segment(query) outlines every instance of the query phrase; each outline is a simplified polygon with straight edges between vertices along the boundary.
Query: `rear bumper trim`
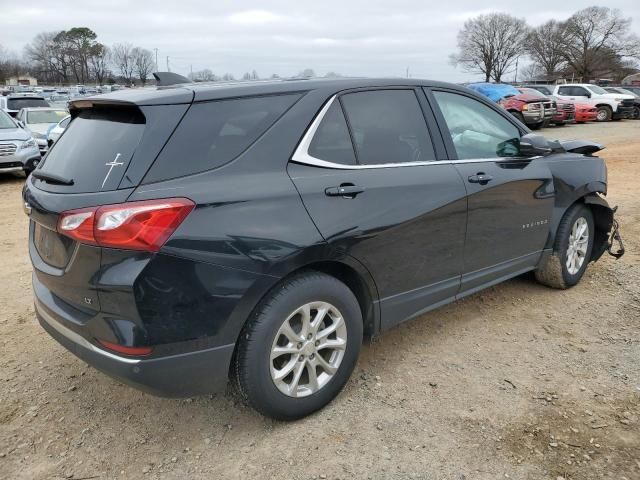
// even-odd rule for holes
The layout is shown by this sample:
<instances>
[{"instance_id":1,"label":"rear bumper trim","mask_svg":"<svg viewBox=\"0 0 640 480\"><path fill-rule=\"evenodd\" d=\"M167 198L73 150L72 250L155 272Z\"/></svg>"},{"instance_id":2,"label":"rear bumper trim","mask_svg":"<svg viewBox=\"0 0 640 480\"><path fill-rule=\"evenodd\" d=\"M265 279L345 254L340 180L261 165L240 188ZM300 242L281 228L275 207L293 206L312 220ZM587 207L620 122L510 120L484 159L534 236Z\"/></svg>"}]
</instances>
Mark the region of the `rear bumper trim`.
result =
<instances>
[{"instance_id":1,"label":"rear bumper trim","mask_svg":"<svg viewBox=\"0 0 640 480\"><path fill-rule=\"evenodd\" d=\"M65 338L74 343L97 354L102 355L114 361L132 365L140 363L141 359L126 358L111 353L101 349L91 343L83 337L61 324L48 313L45 308L38 308L37 313L41 318L41 320L45 322L52 328Z\"/></svg>"}]
</instances>

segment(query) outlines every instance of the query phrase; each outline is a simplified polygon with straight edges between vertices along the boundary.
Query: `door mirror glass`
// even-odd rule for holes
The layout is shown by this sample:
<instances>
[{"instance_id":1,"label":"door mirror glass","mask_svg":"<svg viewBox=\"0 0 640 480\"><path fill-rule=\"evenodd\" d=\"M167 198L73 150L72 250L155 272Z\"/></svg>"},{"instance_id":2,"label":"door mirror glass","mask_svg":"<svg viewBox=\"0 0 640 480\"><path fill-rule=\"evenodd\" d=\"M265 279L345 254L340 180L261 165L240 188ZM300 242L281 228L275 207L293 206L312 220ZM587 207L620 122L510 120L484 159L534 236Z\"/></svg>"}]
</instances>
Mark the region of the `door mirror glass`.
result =
<instances>
[{"instance_id":1,"label":"door mirror glass","mask_svg":"<svg viewBox=\"0 0 640 480\"><path fill-rule=\"evenodd\" d=\"M522 157L530 157L547 155L551 153L552 149L547 139L543 136L531 133L522 136L518 141L519 145L519 155Z\"/></svg>"}]
</instances>

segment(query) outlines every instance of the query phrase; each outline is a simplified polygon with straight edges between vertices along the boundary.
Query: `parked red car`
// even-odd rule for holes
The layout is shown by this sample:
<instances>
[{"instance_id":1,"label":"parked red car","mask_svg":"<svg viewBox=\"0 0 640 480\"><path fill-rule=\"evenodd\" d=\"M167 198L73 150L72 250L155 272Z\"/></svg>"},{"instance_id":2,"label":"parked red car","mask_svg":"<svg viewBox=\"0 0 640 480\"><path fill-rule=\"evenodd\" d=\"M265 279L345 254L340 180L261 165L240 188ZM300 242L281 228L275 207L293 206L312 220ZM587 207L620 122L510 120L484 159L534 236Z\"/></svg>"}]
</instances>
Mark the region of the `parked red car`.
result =
<instances>
[{"instance_id":1,"label":"parked red car","mask_svg":"<svg viewBox=\"0 0 640 480\"><path fill-rule=\"evenodd\" d=\"M597 117L597 108L589 104L585 104L575 103L575 117L576 123L582 123L586 122L595 121Z\"/></svg>"}]
</instances>

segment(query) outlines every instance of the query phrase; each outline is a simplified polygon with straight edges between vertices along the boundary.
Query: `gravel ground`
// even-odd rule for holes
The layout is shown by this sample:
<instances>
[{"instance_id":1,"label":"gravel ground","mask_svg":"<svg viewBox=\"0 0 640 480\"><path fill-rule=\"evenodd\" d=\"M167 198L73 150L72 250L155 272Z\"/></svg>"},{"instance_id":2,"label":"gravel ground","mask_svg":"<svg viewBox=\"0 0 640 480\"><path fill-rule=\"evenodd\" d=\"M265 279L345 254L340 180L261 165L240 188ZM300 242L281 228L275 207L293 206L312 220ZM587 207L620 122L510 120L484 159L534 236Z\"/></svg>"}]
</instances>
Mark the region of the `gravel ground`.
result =
<instances>
[{"instance_id":1,"label":"gravel ground","mask_svg":"<svg viewBox=\"0 0 640 480\"><path fill-rule=\"evenodd\" d=\"M36 323L31 300L30 267L27 252L27 220L21 210L20 191L24 180L0 176L3 260L0 283L0 479L230 478L341 479L354 478L391 479L640 479L640 198L637 193L640 174L640 122L625 121L542 130L549 137L589 138L608 145L603 154L609 168L609 202L620 205L619 216L628 254L618 262L607 256L591 267L579 287L560 292L537 285L529 276L520 277L399 326L366 345L354 375L343 393L328 408L294 424L268 420L237 403L233 394L178 400L159 399L136 391L93 370L54 342Z\"/></svg>"}]
</instances>

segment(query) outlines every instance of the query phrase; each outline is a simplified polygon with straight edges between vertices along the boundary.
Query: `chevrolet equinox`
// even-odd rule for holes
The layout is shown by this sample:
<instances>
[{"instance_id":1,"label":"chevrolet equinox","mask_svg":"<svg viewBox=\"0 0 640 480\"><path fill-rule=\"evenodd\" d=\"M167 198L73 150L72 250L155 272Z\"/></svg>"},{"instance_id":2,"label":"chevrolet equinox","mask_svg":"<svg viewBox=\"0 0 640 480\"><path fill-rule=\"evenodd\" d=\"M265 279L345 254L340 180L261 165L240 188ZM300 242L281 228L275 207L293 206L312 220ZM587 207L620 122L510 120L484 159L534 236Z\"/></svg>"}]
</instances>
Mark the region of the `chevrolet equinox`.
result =
<instances>
[{"instance_id":1,"label":"chevrolet equinox","mask_svg":"<svg viewBox=\"0 0 640 480\"><path fill-rule=\"evenodd\" d=\"M595 153L603 147L586 141L549 141L532 133L504 110L464 87L430 81L390 79L301 80L226 84L172 84L171 75L157 74L160 86L74 100L70 105L71 123L27 181L22 195L29 220L29 242L36 315L43 328L68 350L101 371L148 392L166 396L185 396L220 391L231 377L245 400L261 413L279 419L298 419L326 405L340 392L354 369L363 340L415 316L531 270L539 282L560 289L578 284L588 265L607 251L620 256L611 244L619 239L614 211L603 198L607 189L606 165Z\"/></svg>"}]
</instances>

